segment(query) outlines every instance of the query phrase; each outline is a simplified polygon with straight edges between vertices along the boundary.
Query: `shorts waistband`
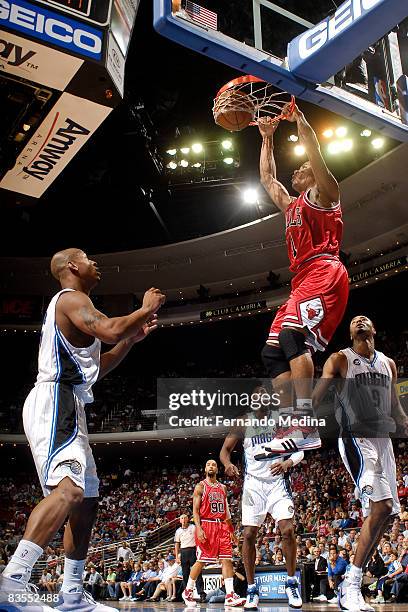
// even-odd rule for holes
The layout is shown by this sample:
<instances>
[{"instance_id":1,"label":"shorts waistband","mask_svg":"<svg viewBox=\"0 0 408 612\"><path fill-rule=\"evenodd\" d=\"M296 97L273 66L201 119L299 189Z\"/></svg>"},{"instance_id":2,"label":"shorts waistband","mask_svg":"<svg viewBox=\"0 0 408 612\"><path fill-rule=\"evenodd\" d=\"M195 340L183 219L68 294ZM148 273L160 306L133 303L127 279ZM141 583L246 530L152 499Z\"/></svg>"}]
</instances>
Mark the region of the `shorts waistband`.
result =
<instances>
[{"instance_id":1,"label":"shorts waistband","mask_svg":"<svg viewBox=\"0 0 408 612\"><path fill-rule=\"evenodd\" d=\"M201 519L201 522L205 522L220 523L224 522L224 520L222 519Z\"/></svg>"},{"instance_id":2,"label":"shorts waistband","mask_svg":"<svg viewBox=\"0 0 408 612\"><path fill-rule=\"evenodd\" d=\"M327 253L323 253L311 257L303 261L294 272L296 273L299 272L302 267L306 264L312 261L314 261L318 259L322 259L340 261L339 257L335 255Z\"/></svg>"}]
</instances>

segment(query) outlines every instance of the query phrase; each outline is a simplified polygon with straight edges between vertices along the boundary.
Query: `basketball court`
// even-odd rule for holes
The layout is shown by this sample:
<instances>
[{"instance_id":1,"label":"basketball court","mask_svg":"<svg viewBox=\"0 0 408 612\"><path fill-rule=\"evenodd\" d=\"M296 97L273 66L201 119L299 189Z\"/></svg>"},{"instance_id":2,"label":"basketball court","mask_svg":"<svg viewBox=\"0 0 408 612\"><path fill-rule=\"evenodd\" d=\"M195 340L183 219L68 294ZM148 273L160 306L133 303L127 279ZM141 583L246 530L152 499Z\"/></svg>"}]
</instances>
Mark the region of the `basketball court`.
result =
<instances>
[{"instance_id":1,"label":"basketball court","mask_svg":"<svg viewBox=\"0 0 408 612\"><path fill-rule=\"evenodd\" d=\"M140 610L147 612L158 610L188 610L182 603L169 604L165 602L152 605L144 602L136 603L119 602L115 604L110 602L105 603L113 608L127 611ZM302 609L307 612L317 611L322 612L333 610L337 610L337 606L333 605L305 604ZM399 604L395 605L387 604L378 606L375 608L381 612L385 609L390 612L408 612L408 604ZM288 612L288 607L281 604L274 605L269 604L260 604L259 607L264 612ZM224 604L207 604L198 606L194 609L198 609L202 612L206 612L212 610L224 610ZM239 610L244 608L236 608Z\"/></svg>"}]
</instances>

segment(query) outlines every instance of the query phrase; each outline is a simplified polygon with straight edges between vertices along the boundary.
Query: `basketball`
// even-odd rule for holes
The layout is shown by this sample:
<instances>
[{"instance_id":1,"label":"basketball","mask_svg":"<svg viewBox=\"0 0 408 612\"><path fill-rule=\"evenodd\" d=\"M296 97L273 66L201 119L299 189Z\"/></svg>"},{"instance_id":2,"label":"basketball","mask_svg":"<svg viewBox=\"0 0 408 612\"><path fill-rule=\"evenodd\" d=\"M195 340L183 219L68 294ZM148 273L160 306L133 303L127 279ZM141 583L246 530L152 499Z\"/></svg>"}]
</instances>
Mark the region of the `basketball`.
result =
<instances>
[{"instance_id":1,"label":"basketball","mask_svg":"<svg viewBox=\"0 0 408 612\"><path fill-rule=\"evenodd\" d=\"M253 102L247 94L238 90L227 90L221 94L216 100L214 107L214 119L216 124L229 131L239 131L247 127L254 118L255 111L255 107Z\"/></svg>"}]
</instances>

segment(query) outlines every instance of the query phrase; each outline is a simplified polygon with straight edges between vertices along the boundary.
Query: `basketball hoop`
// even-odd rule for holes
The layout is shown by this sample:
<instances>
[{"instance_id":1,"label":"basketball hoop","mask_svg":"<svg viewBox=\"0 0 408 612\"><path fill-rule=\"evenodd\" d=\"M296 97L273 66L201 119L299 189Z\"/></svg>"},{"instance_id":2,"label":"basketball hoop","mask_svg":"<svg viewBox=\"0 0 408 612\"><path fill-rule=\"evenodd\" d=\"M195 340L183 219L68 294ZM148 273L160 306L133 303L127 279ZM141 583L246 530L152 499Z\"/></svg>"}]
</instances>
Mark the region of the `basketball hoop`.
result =
<instances>
[{"instance_id":1,"label":"basketball hoop","mask_svg":"<svg viewBox=\"0 0 408 612\"><path fill-rule=\"evenodd\" d=\"M214 120L220 126L232 131L238 131L250 125L257 125L260 118L264 116L270 116L275 121L286 119L292 114L295 104L295 97L283 91L277 92L273 85L251 75L245 75L232 80L222 87L218 92L214 100L213 109Z\"/></svg>"}]
</instances>

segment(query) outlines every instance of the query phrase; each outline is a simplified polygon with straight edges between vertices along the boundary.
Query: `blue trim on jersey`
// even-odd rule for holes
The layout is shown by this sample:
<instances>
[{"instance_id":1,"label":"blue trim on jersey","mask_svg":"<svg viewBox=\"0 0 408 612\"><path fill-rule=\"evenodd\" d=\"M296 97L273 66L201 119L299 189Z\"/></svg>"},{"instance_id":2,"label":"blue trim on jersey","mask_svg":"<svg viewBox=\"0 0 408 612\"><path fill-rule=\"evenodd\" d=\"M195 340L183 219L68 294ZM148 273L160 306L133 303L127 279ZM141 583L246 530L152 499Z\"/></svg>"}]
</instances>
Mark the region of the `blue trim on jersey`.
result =
<instances>
[{"instance_id":1,"label":"blue trim on jersey","mask_svg":"<svg viewBox=\"0 0 408 612\"><path fill-rule=\"evenodd\" d=\"M67 345L61 333L55 325L55 327L56 333L60 341L74 363L76 365L78 373L82 376L82 379L83 383L87 383L86 377L79 364Z\"/></svg>"},{"instance_id":2,"label":"blue trim on jersey","mask_svg":"<svg viewBox=\"0 0 408 612\"><path fill-rule=\"evenodd\" d=\"M57 339L57 335L55 333L54 338L54 345L56 363L57 369L55 382L57 383L54 389L53 415L52 419L50 440L47 459L46 466L48 465L49 457L50 457L55 439L56 429L56 419L55 417L58 410L58 402L59 390L58 383L61 373L61 367L59 355Z\"/></svg>"},{"instance_id":3,"label":"blue trim on jersey","mask_svg":"<svg viewBox=\"0 0 408 612\"><path fill-rule=\"evenodd\" d=\"M55 451L52 454L49 459L48 466L47 468L44 482L45 486L48 478L48 473L51 466L51 464L53 460L59 453L73 442L77 436L78 432L78 420L77 413L76 411L75 427L74 431L72 435L67 441L66 443L65 443Z\"/></svg>"}]
</instances>

